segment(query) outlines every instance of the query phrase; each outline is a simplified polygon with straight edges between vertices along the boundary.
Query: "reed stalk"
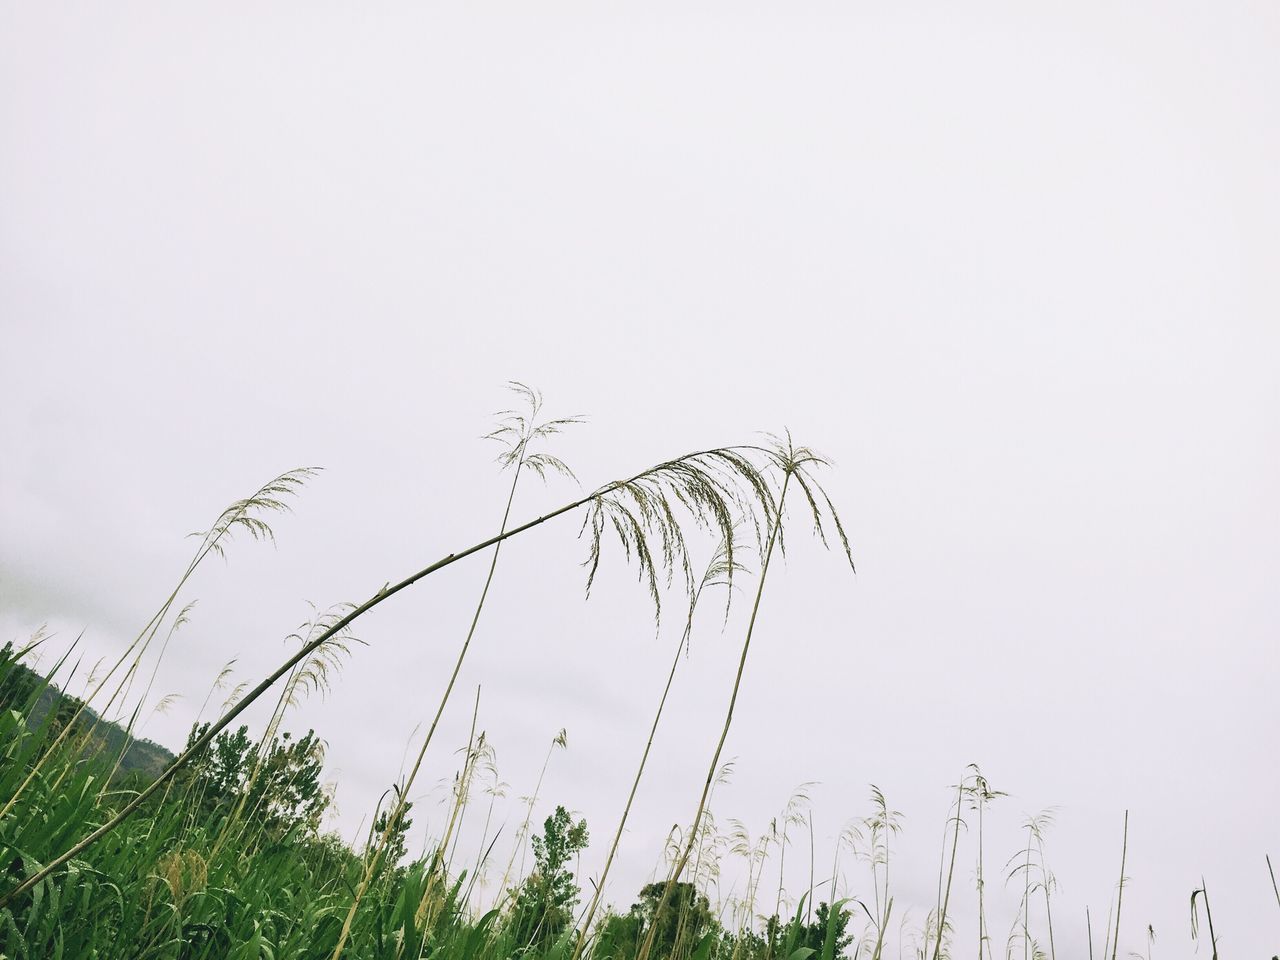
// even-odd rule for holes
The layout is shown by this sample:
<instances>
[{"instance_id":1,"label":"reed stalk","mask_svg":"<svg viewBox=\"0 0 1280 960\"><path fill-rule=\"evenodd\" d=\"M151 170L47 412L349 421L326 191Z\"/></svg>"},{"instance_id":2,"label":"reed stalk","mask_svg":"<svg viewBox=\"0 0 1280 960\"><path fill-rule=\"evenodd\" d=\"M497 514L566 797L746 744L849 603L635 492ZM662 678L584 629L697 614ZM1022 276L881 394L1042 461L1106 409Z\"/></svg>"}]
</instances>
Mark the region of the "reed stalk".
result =
<instances>
[{"instance_id":1,"label":"reed stalk","mask_svg":"<svg viewBox=\"0 0 1280 960\"><path fill-rule=\"evenodd\" d=\"M605 860L599 880L595 883L593 895L575 938L575 946L570 960L577 960L581 957L619 845L637 793L681 658L689 646L694 616L704 590L716 586L730 586L729 578L733 572L732 547L722 543L706 569L690 602L684 627L674 653L670 668L626 802Z\"/></svg>"},{"instance_id":2,"label":"reed stalk","mask_svg":"<svg viewBox=\"0 0 1280 960\"><path fill-rule=\"evenodd\" d=\"M946 875L945 893L940 889L939 907L936 914L937 918L936 942L933 954L933 960L940 960L946 927L946 921L957 853L959 830L963 822L961 818L962 804L965 787L965 777L962 777L957 787L957 793L954 807L955 815L951 818L952 840L949 865ZM926 932L925 948L922 952L922 956L927 955L928 937ZM940 885L941 889L941 863L940 865ZM944 852L945 850L945 832L944 834Z\"/></svg>"},{"instance_id":3,"label":"reed stalk","mask_svg":"<svg viewBox=\"0 0 1280 960\"><path fill-rule=\"evenodd\" d=\"M637 960L647 960L652 949L659 921L691 852L711 787L728 734L737 700L771 560L781 526L781 519L791 475L788 470L784 477L776 514L773 520L762 562L760 576L723 726L715 748L687 841L668 878Z\"/></svg>"},{"instance_id":4,"label":"reed stalk","mask_svg":"<svg viewBox=\"0 0 1280 960\"><path fill-rule=\"evenodd\" d=\"M783 519L787 494L793 479L802 491L810 508L815 532L825 545L826 539L819 499L826 505L828 515L852 569L853 563L848 541L841 521L825 491L808 473L809 465L825 465L827 461L806 447L795 447L788 434L785 441L774 437L772 447L762 450L782 476L781 489L775 500L766 490L760 492L770 522L766 546L762 552L761 570L729 701L720 735L715 748L687 840L666 884L642 947L635 960L648 960L661 917L692 851L731 725L760 608L769 568L775 547L783 543Z\"/></svg>"},{"instance_id":5,"label":"reed stalk","mask_svg":"<svg viewBox=\"0 0 1280 960\"><path fill-rule=\"evenodd\" d=\"M524 821L516 834L510 858L498 887L498 906L500 904L510 878L517 852L522 853L521 873L523 873L523 852L533 812L552 754L556 748L567 749L567 732L563 727L553 739L549 747L532 795L528 799Z\"/></svg>"},{"instance_id":6,"label":"reed stalk","mask_svg":"<svg viewBox=\"0 0 1280 960\"><path fill-rule=\"evenodd\" d=\"M1277 885L1276 877L1268 853L1266 860L1270 877L1278 907L1280 907L1280 886Z\"/></svg>"},{"instance_id":7,"label":"reed stalk","mask_svg":"<svg viewBox=\"0 0 1280 960\"><path fill-rule=\"evenodd\" d=\"M1197 898L1202 899L1209 929L1212 953L1211 960L1218 960L1216 933L1214 929L1207 886L1202 876L1201 887L1193 891L1191 897L1191 917L1192 939L1197 940L1199 935L1198 928Z\"/></svg>"},{"instance_id":8,"label":"reed stalk","mask_svg":"<svg viewBox=\"0 0 1280 960\"><path fill-rule=\"evenodd\" d=\"M1118 953L1118 944L1120 933L1120 922L1123 893L1125 882L1125 867L1127 855L1127 836L1129 813L1126 809L1124 816L1124 824L1122 844L1122 856L1115 914L1115 926L1112 953L1112 960L1116 960Z\"/></svg>"},{"instance_id":9,"label":"reed stalk","mask_svg":"<svg viewBox=\"0 0 1280 960\"><path fill-rule=\"evenodd\" d=\"M473 639L496 572L501 546L499 541L494 547L490 565L466 635L457 655L452 671L430 725L384 829L367 861L342 928L331 960L339 960L348 938L362 899L380 864L388 843L398 827L403 816L411 790L460 673ZM513 475L499 528L499 537L506 533L517 488L526 460L529 442L536 436L544 435L536 421L541 403L541 397L525 388L532 409L528 420L518 419L519 428L514 424L500 426L500 431L509 426L518 430L512 452ZM553 428L572 421L552 421Z\"/></svg>"}]
</instances>

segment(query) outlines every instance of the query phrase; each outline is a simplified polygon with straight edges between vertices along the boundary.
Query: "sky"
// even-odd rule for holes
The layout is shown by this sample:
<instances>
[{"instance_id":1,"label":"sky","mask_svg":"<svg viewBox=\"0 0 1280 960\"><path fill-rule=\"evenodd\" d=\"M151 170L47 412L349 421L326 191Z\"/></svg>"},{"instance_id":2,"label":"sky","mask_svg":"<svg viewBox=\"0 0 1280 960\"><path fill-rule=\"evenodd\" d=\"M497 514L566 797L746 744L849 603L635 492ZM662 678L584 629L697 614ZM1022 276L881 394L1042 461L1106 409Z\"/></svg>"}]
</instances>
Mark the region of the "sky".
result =
<instances>
[{"instance_id":1,"label":"sky","mask_svg":"<svg viewBox=\"0 0 1280 960\"><path fill-rule=\"evenodd\" d=\"M801 782L808 788L819 864L846 820L871 815L871 783L905 816L893 850L895 914L918 928L933 901L951 785L975 762L999 791L984 822L992 937L1002 950L1020 893L1002 879L1027 815L1056 808L1045 851L1058 880L1053 932L1064 955L1084 955L1086 906L1099 930L1116 892L1125 810L1130 814L1120 956L1132 951L1190 955L1189 896L1205 878L1223 951L1259 957L1280 947L1280 917L1263 856L1280 857L1278 685L1280 237L1280 10L1268 3L908 3L893 4L5 4L0 17L0 640L20 639L47 624L54 653L81 635L86 661L118 655L173 588L194 547L186 536L273 475L300 465L324 467L275 527L276 547L243 539L199 569L180 598L199 602L163 658L152 697L181 697L145 720L144 735L179 747L223 664L253 682L276 666L310 607L352 601L497 531L509 482L484 439L516 379L542 390L548 414L587 417L549 446L582 481L522 479L512 516L527 519L661 459L786 429L833 461L822 477L850 532L857 574L810 537L798 512L784 563L770 572L726 754L737 762L712 806L759 836ZM475 706L509 792L493 809L504 855L557 730L569 744L550 758L536 818L561 803L588 818L593 838L582 872L598 873L683 624L669 616L655 629L644 590L614 544L588 600L578 519L564 518L510 541L415 798L415 843L436 828ZM329 694L301 704L286 725L321 734L337 796L332 828L356 838L434 709L487 572L481 556L431 577L356 623L357 645ZM669 828L691 819L731 686L747 604L699 617L606 896L623 909L655 869ZM961 944L975 936L975 831L962 835L953 908ZM793 897L808 885L808 838L788 849L786 884ZM843 893L871 896L868 866L848 859ZM741 895L741 860L725 858L721 893ZM780 863L772 856L763 883L770 909ZM480 849L478 813L463 842Z\"/></svg>"}]
</instances>

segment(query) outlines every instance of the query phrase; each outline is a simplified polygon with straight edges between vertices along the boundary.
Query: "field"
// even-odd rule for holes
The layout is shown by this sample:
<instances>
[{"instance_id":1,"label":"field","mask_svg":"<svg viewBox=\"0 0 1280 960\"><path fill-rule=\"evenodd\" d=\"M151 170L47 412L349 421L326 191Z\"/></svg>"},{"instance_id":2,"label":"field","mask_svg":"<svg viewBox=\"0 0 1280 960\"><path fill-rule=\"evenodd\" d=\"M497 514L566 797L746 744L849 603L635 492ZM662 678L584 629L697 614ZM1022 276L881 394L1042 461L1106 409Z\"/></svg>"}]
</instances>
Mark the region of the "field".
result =
<instances>
[{"instance_id":1,"label":"field","mask_svg":"<svg viewBox=\"0 0 1280 960\"><path fill-rule=\"evenodd\" d=\"M1115 850L1115 886L1100 893L1098 915L1065 919L1053 913L1056 885L1047 844L1052 812L1026 819L1019 850L984 850L984 819L1001 793L972 765L952 788L952 805L941 827L935 903L921 916L895 909L894 853L902 823L886 797L872 787L872 813L849 823L832 848L816 856L804 786L754 839L745 825L715 818L714 791L729 776L724 753L771 565L788 540L812 535L828 546L836 563L854 565L849 537L821 483L824 459L785 435L756 446L709 449L654 465L519 526L512 523L511 506L520 482L570 470L546 448L573 420L542 420L539 394L515 384L521 404L492 433L512 482L498 532L384 587L364 602L321 611L292 638L293 654L256 687L227 689L226 676L211 678L209 695L180 755L134 736L139 717L157 705L152 688L157 663L186 619L185 590L201 564L243 538L270 539L272 515L288 509L313 472L292 470L228 507L200 537L189 566L119 659L86 672L73 645L52 653L44 636L6 646L0 664L0 958L375 958L556 957L784 960L904 957L1059 957L1054 928L1085 921L1090 957L1117 959L1123 943L1155 941L1126 910L1128 815ZM515 827L504 836L492 822L498 781L491 749L475 726L457 754L445 826L418 857L408 856L407 836L426 755L480 622L505 542L565 513L578 515L588 547L587 588L606 555L632 563L655 608L685 621L628 796L616 823L588 825L559 806L540 823L532 816L544 784L540 775ZM359 617L435 571L469 558L489 566L466 636L458 638L457 661L407 772L369 816L367 836L354 847L321 829L330 799L321 784L324 755L315 732L296 735L287 729L291 708L335 683L356 646L350 627ZM735 595L750 607L729 699L687 822L669 837L660 872L627 903L608 904L602 894L639 787L652 770L650 752L701 605L722 607ZM1210 890L1203 883L1189 894L1191 935L1206 955L1218 956ZM1012 890L1017 904L1012 926L992 929L987 900ZM809 861L805 888L785 889L781 880L787 853ZM576 857L589 843L607 851L600 876L580 877ZM264 730L236 723L241 713L257 700L274 704ZM722 864L731 860L745 868L746 884L726 892L719 881ZM462 826L483 819L479 849L461 848ZM961 944L953 933L961 913L977 935ZM543 776L564 743L563 734L548 744Z\"/></svg>"}]
</instances>

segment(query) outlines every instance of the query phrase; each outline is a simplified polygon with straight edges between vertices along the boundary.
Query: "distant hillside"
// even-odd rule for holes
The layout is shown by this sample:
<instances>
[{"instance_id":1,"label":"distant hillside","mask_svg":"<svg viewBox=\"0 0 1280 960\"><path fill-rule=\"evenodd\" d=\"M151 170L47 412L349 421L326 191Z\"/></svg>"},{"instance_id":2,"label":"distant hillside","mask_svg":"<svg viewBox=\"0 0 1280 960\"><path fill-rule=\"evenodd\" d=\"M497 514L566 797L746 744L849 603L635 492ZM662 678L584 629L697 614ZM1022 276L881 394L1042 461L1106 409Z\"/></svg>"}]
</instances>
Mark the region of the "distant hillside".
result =
<instances>
[{"instance_id":1,"label":"distant hillside","mask_svg":"<svg viewBox=\"0 0 1280 960\"><path fill-rule=\"evenodd\" d=\"M35 671L20 663L14 663L9 659L13 652L8 648L0 652L0 662L9 668L0 678L0 709L21 709L33 696L36 700L30 710L26 711L28 728L35 729L43 725L52 713L52 724L59 725L68 722L82 706L81 700L60 690ZM117 776L136 774L153 780L175 759L175 755L167 748L148 739L131 737L119 723L104 720L91 708L85 708L76 724L78 730L93 733L93 750L112 766L123 751Z\"/></svg>"}]
</instances>

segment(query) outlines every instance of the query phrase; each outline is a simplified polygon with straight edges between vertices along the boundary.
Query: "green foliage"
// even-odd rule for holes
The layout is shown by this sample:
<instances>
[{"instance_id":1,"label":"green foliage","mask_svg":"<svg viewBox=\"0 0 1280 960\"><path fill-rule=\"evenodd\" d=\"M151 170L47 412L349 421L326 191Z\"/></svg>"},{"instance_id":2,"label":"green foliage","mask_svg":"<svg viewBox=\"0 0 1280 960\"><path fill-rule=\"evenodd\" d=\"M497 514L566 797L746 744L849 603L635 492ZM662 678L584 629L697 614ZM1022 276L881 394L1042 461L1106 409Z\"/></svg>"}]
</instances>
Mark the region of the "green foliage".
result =
<instances>
[{"instance_id":1,"label":"green foliage","mask_svg":"<svg viewBox=\"0 0 1280 960\"><path fill-rule=\"evenodd\" d=\"M221 818L231 816L236 810L256 821L266 835L275 838L296 827L315 833L329 802L320 781L323 765L323 752L313 730L296 740L287 731L266 745L254 742L249 736L247 727L242 725L234 732L224 732L215 738L211 747L194 766L183 771L177 782L195 801L194 815L200 818ZM193 728L188 739L188 746L204 733L205 726Z\"/></svg>"},{"instance_id":2,"label":"green foliage","mask_svg":"<svg viewBox=\"0 0 1280 960\"><path fill-rule=\"evenodd\" d=\"M534 870L521 887L513 909L512 930L515 943L536 950L545 947L568 929L573 920L573 909L578 903L580 891L569 865L571 859L588 845L589 837L586 821L581 818L575 823L563 806L557 806L555 812L545 820L543 836L532 839L535 862Z\"/></svg>"},{"instance_id":3,"label":"green foliage","mask_svg":"<svg viewBox=\"0 0 1280 960\"><path fill-rule=\"evenodd\" d=\"M400 816L396 819L392 829L388 831L393 810L381 810L375 819L371 833L371 838L387 837L383 853L383 863L385 867L395 869L401 862L407 853L407 833L414 821L407 816L413 805L411 801L404 801L400 808ZM399 787L393 786L393 790L399 796Z\"/></svg>"},{"instance_id":4,"label":"green foliage","mask_svg":"<svg viewBox=\"0 0 1280 960\"><path fill-rule=\"evenodd\" d=\"M815 960L842 960L855 937L847 930L852 914L841 901L834 908L824 901L818 904L813 921L806 922L803 905L788 922L775 914L766 919L763 933L748 929L724 934L715 955L719 957L734 957L738 960L781 960L797 956L811 957Z\"/></svg>"},{"instance_id":5,"label":"green foliage","mask_svg":"<svg viewBox=\"0 0 1280 960\"><path fill-rule=\"evenodd\" d=\"M658 920L659 928L655 934L653 949L659 957L689 957L706 936L719 928L711 913L708 899L689 882L676 883L669 903ZM639 899L627 913L611 915L602 922L594 956L600 960L634 960L653 921L665 887L664 883L650 883L642 888Z\"/></svg>"},{"instance_id":6,"label":"green foliage","mask_svg":"<svg viewBox=\"0 0 1280 960\"><path fill-rule=\"evenodd\" d=\"M827 960L844 957L846 948L853 943L853 935L846 931L852 914L841 905L837 904L835 908L823 901L817 906L815 921L804 926L799 942L799 946L811 948L819 956Z\"/></svg>"}]
</instances>

